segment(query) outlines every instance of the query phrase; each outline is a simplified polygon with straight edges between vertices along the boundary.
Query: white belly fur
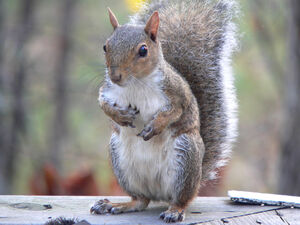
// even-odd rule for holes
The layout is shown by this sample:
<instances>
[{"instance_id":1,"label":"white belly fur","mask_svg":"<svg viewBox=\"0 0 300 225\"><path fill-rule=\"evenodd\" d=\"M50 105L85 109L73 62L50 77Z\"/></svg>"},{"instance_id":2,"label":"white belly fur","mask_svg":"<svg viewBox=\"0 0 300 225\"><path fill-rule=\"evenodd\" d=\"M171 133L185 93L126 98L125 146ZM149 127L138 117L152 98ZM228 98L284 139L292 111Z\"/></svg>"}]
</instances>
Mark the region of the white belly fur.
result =
<instances>
[{"instance_id":1,"label":"white belly fur","mask_svg":"<svg viewBox=\"0 0 300 225\"><path fill-rule=\"evenodd\" d=\"M168 131L158 136L154 137L148 141L144 141L142 138L138 137L130 131L126 131L130 128L122 129L120 135L121 146L119 152L120 167L124 175L128 181L128 189L134 193L139 193L144 195L153 200L163 200L167 201L170 199L173 192L175 171L172 162L176 161L171 159L174 157L172 149L174 140L173 139Z\"/></svg>"},{"instance_id":2,"label":"white belly fur","mask_svg":"<svg viewBox=\"0 0 300 225\"><path fill-rule=\"evenodd\" d=\"M142 83L135 81L124 87L113 85L105 95L106 97L115 102L122 107L126 107L130 104L137 107L140 112L134 123L136 128L121 127L120 132L120 148L117 149L119 157L120 167L122 173L128 180L129 190L133 192L142 194L154 200L169 200L173 192L175 169L174 163L175 157L173 149L174 143L174 139L171 135L171 133L168 129L158 136L154 137L148 141L144 141L141 137L136 136L151 119L157 111L167 104L167 99L164 95L159 86L161 74L155 73L141 81L148 86L142 84Z\"/></svg>"}]
</instances>

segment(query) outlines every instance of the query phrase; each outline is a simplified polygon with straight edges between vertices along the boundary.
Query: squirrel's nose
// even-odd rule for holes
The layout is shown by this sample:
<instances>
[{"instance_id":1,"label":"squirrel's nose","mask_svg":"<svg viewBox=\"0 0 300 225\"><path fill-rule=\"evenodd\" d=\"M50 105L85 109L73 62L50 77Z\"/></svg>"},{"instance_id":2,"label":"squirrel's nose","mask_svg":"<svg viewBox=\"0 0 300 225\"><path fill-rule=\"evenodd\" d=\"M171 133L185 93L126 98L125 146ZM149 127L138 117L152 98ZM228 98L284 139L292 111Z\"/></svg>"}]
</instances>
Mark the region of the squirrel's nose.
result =
<instances>
[{"instance_id":1,"label":"squirrel's nose","mask_svg":"<svg viewBox=\"0 0 300 225\"><path fill-rule=\"evenodd\" d=\"M121 81L122 77L122 75L120 74L112 76L111 75L111 79L113 83L117 83Z\"/></svg>"}]
</instances>

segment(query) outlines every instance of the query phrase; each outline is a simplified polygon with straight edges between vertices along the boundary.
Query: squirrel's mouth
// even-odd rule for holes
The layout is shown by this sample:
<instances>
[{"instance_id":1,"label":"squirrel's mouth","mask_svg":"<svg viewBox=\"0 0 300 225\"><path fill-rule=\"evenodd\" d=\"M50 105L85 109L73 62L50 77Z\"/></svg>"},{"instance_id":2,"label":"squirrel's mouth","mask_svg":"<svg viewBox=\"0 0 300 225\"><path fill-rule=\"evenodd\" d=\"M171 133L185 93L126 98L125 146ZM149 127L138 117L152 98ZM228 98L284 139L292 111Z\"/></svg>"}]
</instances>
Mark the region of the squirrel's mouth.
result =
<instances>
[{"instance_id":1,"label":"squirrel's mouth","mask_svg":"<svg viewBox=\"0 0 300 225\"><path fill-rule=\"evenodd\" d=\"M112 80L112 83L120 87L125 87L126 86L128 82L126 80L122 80L118 81L117 82Z\"/></svg>"},{"instance_id":2,"label":"squirrel's mouth","mask_svg":"<svg viewBox=\"0 0 300 225\"><path fill-rule=\"evenodd\" d=\"M134 79L135 80L133 76L129 76L125 78L120 80L121 81L115 82L112 81L112 82L120 87L126 87L131 84L134 83Z\"/></svg>"},{"instance_id":3,"label":"squirrel's mouth","mask_svg":"<svg viewBox=\"0 0 300 225\"><path fill-rule=\"evenodd\" d=\"M116 85L118 85L120 87L125 87L127 85L120 83L116 83Z\"/></svg>"}]
</instances>

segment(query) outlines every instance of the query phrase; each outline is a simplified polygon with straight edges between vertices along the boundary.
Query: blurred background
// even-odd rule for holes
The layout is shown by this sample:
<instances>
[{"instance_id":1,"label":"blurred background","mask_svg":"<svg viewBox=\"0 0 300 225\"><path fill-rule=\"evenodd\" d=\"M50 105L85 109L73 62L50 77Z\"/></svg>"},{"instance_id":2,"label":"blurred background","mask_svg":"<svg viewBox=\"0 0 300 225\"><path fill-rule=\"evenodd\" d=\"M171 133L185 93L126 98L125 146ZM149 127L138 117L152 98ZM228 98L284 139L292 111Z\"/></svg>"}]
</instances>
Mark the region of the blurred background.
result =
<instances>
[{"instance_id":1,"label":"blurred background","mask_svg":"<svg viewBox=\"0 0 300 225\"><path fill-rule=\"evenodd\" d=\"M101 110L97 102L98 89L104 76L104 58L102 46L112 31L106 11L107 6L111 7L122 25L128 21L128 16L138 10L141 0L54 0L0 0L0 194L30 194L117 195L123 194L114 178L110 164L108 153L110 130L108 119ZM240 30L240 50L234 56L233 62L239 105L239 138L234 148L233 157L228 166L221 172L222 178L200 191L204 195L226 195L227 189L291 194L300 195L300 125L300 43L300 2L296 0L285 1L277 0L258 0L246 1L240 0L241 12L240 18L237 22Z\"/></svg>"}]
</instances>

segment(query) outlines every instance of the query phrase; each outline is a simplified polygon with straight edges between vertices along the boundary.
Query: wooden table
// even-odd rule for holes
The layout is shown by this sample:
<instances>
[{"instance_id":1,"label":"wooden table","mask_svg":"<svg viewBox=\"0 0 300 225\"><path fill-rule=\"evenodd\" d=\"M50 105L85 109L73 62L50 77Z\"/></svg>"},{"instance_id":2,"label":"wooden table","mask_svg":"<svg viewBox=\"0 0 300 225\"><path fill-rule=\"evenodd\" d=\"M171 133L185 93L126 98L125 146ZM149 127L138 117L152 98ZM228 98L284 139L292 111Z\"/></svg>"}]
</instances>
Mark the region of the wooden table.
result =
<instances>
[{"instance_id":1,"label":"wooden table","mask_svg":"<svg viewBox=\"0 0 300 225\"><path fill-rule=\"evenodd\" d=\"M159 218L159 214L168 207L163 203L151 203L146 211L140 212L116 215L91 215L89 211L94 202L105 197L51 196L0 196L0 224L7 224L11 225L18 224L24 224L28 225L43 224L51 219L61 216L68 218L77 218L80 220L85 220L91 224L164 224ZM240 224L244 225L248 224L289 225L300 224L300 209L277 206L267 206L247 205L232 203L227 197L197 197L191 204L188 209L185 221L179 224ZM109 197L105 196L113 202L126 201L130 199L127 197Z\"/></svg>"}]
</instances>

